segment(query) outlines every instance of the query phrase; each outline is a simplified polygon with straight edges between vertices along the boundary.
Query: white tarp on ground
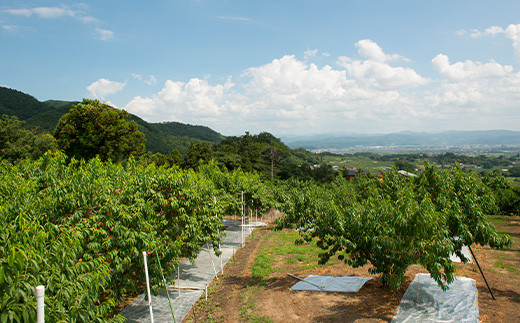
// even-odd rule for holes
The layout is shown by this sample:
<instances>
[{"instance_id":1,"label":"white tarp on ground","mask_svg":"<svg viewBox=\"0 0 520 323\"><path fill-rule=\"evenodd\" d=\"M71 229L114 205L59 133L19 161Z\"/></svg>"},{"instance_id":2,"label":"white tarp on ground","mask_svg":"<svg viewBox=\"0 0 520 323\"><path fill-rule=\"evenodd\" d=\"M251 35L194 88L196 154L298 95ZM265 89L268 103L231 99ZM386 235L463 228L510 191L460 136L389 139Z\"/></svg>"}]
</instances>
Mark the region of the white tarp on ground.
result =
<instances>
[{"instance_id":1,"label":"white tarp on ground","mask_svg":"<svg viewBox=\"0 0 520 323\"><path fill-rule=\"evenodd\" d=\"M473 263L472 257L470 251L468 247L464 245L461 249L462 254L468 259L469 259L469 263ZM460 258L454 253L453 252L450 256L450 260L454 262L462 262Z\"/></svg>"},{"instance_id":2,"label":"white tarp on ground","mask_svg":"<svg viewBox=\"0 0 520 323\"><path fill-rule=\"evenodd\" d=\"M324 276L311 275L299 282L290 288L292 290L322 291L335 292L357 292L366 282L372 278L362 277L346 276L342 277Z\"/></svg>"},{"instance_id":3,"label":"white tarp on ground","mask_svg":"<svg viewBox=\"0 0 520 323\"><path fill-rule=\"evenodd\" d=\"M417 274L403 296L392 322L479 322L478 295L475 279L457 276L455 280L449 286L449 290L444 292L429 274Z\"/></svg>"}]
</instances>

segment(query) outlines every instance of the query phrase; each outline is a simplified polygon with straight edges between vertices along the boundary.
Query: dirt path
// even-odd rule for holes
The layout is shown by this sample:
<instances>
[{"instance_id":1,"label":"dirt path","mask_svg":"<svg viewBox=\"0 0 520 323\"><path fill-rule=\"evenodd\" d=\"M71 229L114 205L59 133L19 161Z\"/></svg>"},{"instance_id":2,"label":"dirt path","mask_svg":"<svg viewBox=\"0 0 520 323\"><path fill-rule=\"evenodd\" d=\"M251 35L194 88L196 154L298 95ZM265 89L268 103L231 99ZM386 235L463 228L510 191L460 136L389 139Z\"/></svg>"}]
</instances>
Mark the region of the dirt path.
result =
<instances>
[{"instance_id":1,"label":"dirt path","mask_svg":"<svg viewBox=\"0 0 520 323\"><path fill-rule=\"evenodd\" d=\"M222 292L214 292L214 298L221 297L222 300L221 307L230 309L225 311L225 315L221 318L234 323L240 321L241 296L243 287L249 285L252 279L251 274L251 266L268 232L265 228L258 228L253 234L254 236L249 239L244 247L238 250L236 254L229 272L222 278L220 283L223 285ZM229 289L228 284L231 285L231 291L230 295L225 291ZM228 304L225 303L227 299Z\"/></svg>"},{"instance_id":2,"label":"dirt path","mask_svg":"<svg viewBox=\"0 0 520 323\"><path fill-rule=\"evenodd\" d=\"M380 279L368 273L369 266L354 269L338 261L319 267L316 260L297 260L306 256L295 247L288 255L275 248L282 244L280 236L293 234L288 230L276 233L267 228L258 228L248 239L245 247L236 252L235 259L226 265L224 275L216 282L210 286L210 294L207 302L202 299L195 306L195 316L193 309L188 315L185 322L378 322L387 322L391 320L406 289L417 272L427 272L418 265L411 266L406 275L406 282L399 291L392 291L383 287ZM495 294L496 301L492 300L485 284L475 264L459 264L457 274L475 279L479 293L479 304L480 318L482 322L520 322L520 225L517 218L503 218L497 228L511 233L515 241L514 247L506 251L499 251L488 248L474 247L474 251ZM303 278L309 275L355 276L373 277L358 293L344 293L293 291L289 290L297 281L286 274L291 273ZM257 256L268 249L272 264L272 273L259 282L252 277L252 267Z\"/></svg>"}]
</instances>

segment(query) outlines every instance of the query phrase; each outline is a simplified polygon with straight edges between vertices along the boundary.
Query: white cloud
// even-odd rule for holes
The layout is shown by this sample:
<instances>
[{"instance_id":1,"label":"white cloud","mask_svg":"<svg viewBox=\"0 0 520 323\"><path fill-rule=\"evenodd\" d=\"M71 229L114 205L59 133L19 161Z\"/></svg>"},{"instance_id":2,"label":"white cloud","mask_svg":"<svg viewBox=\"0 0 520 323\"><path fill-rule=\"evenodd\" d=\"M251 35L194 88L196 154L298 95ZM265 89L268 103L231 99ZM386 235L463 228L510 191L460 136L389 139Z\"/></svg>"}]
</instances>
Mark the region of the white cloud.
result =
<instances>
[{"instance_id":1,"label":"white cloud","mask_svg":"<svg viewBox=\"0 0 520 323\"><path fill-rule=\"evenodd\" d=\"M77 18L83 23L86 24L102 24L102 22L98 19L94 17L90 16L82 16L80 17Z\"/></svg>"},{"instance_id":2,"label":"white cloud","mask_svg":"<svg viewBox=\"0 0 520 323\"><path fill-rule=\"evenodd\" d=\"M83 4L75 4L75 10L67 6L55 7L39 7L29 8L7 9L4 11L10 14L18 16L30 17L35 16L44 19L55 19L65 17L70 17L84 24L95 25L100 25L103 23L98 19L91 16L85 15L83 11L87 6ZM94 33L96 37L101 40L106 41L113 39L114 35L112 31L107 29L95 28ZM8 31L13 31L13 28L9 28L12 26L7 26L10 30Z\"/></svg>"},{"instance_id":3,"label":"white cloud","mask_svg":"<svg viewBox=\"0 0 520 323\"><path fill-rule=\"evenodd\" d=\"M132 76L133 78L143 82L144 83L150 85L156 84L157 80L155 76L154 75L150 75L148 79L146 79L140 74L132 73Z\"/></svg>"},{"instance_id":4,"label":"white cloud","mask_svg":"<svg viewBox=\"0 0 520 323\"><path fill-rule=\"evenodd\" d=\"M385 54L381 47L376 43L368 39L364 39L356 43L359 54L367 60L358 60L343 56L339 57L337 64L347 70L350 76L354 77L360 86L384 90L392 90L410 88L427 84L429 81L420 75L412 69L399 66L395 67L388 64L387 61L400 60L408 60L399 54Z\"/></svg>"},{"instance_id":5,"label":"white cloud","mask_svg":"<svg viewBox=\"0 0 520 323\"><path fill-rule=\"evenodd\" d=\"M307 49L304 53L304 57L306 60L310 58L315 57L318 53L318 49Z\"/></svg>"},{"instance_id":6,"label":"white cloud","mask_svg":"<svg viewBox=\"0 0 520 323\"><path fill-rule=\"evenodd\" d=\"M309 49L309 48L305 51L304 52L304 60L308 60L312 58L317 57L320 52L318 49ZM330 54L327 52L322 52L321 55L323 57L330 57Z\"/></svg>"},{"instance_id":7,"label":"white cloud","mask_svg":"<svg viewBox=\"0 0 520 323\"><path fill-rule=\"evenodd\" d=\"M109 95L116 93L122 90L126 86L126 82L118 82L109 80L104 78L101 78L89 85L87 88L91 96L97 99L105 99Z\"/></svg>"},{"instance_id":8,"label":"white cloud","mask_svg":"<svg viewBox=\"0 0 520 323\"><path fill-rule=\"evenodd\" d=\"M41 18L53 19L65 16L73 17L77 14L74 11L67 8L61 7L34 7L36 8L12 9L8 9L4 11L14 15L19 15L29 17L33 15L33 14Z\"/></svg>"},{"instance_id":9,"label":"white cloud","mask_svg":"<svg viewBox=\"0 0 520 323\"><path fill-rule=\"evenodd\" d=\"M494 35L499 34L504 32L503 28L498 26L493 26L488 28L487 28L484 33L487 35Z\"/></svg>"},{"instance_id":10,"label":"white cloud","mask_svg":"<svg viewBox=\"0 0 520 323\"><path fill-rule=\"evenodd\" d=\"M485 36L494 36L504 34L506 38L512 40L515 53L520 60L520 24L514 25L516 24L511 24L505 29L499 26L492 26L486 29L482 32L476 29L469 32L462 30L455 33L458 35L462 35L469 34L473 38L477 38Z\"/></svg>"},{"instance_id":11,"label":"white cloud","mask_svg":"<svg viewBox=\"0 0 520 323\"><path fill-rule=\"evenodd\" d=\"M160 91L148 97L137 96L126 105L126 109L150 121L164 121L173 120L193 124L204 124L224 134L241 134L245 131L305 134L336 131L385 132L404 130L419 130L436 131L454 129L471 129L516 128L519 121L518 106L520 99L520 73L514 73L511 66L499 64L493 61L484 63L470 61L451 63L446 55L441 54L432 59L432 69L439 71L440 79L435 80L424 78L411 68L390 65L390 61L402 60L402 56L396 54L388 56L375 42L360 42L364 59L354 59L346 56L340 57L336 68L329 66L319 67L293 55L287 55L273 60L263 65L246 69L239 77L211 85L208 79L193 78L187 82L168 80ZM309 49L307 57L320 55L320 51ZM145 77L135 74L134 78L144 81Z\"/></svg>"},{"instance_id":12,"label":"white cloud","mask_svg":"<svg viewBox=\"0 0 520 323\"><path fill-rule=\"evenodd\" d=\"M114 33L110 30L98 28L95 28L95 31L98 39L105 41L109 41L113 39L114 37Z\"/></svg>"},{"instance_id":13,"label":"white cloud","mask_svg":"<svg viewBox=\"0 0 520 323\"><path fill-rule=\"evenodd\" d=\"M230 79L223 84L219 84L215 86L210 85L206 79L200 79L194 78L185 83L171 80L166 81L162 91L147 98L136 97L128 103L125 109L131 112L150 117L155 121L176 120L188 120L191 122L199 124L198 120L214 120L227 110L225 93L226 95L234 85Z\"/></svg>"},{"instance_id":14,"label":"white cloud","mask_svg":"<svg viewBox=\"0 0 520 323\"><path fill-rule=\"evenodd\" d=\"M314 64L307 65L301 61L297 60L293 55L288 55L279 59L275 59L271 63L258 67L248 69L243 75L251 78L245 85L249 95L276 96L275 100L287 101L293 98L297 99L303 96L309 96L316 100L336 98L345 94L345 86L352 82L347 80L345 71L339 71L333 70L330 66L326 66L320 69Z\"/></svg>"},{"instance_id":15,"label":"white cloud","mask_svg":"<svg viewBox=\"0 0 520 323\"><path fill-rule=\"evenodd\" d=\"M488 118L488 123L497 122L497 127L501 129L509 127L519 120L517 103L520 98L520 75L517 73L512 73L501 78L491 79L487 78L454 82L442 82L439 86L428 93L425 93L425 103L433 110L437 111L439 115L450 116L462 124L474 122L471 118ZM483 128L489 128L489 124L483 124L479 125Z\"/></svg>"},{"instance_id":16,"label":"white cloud","mask_svg":"<svg viewBox=\"0 0 520 323\"><path fill-rule=\"evenodd\" d=\"M347 71L342 69L336 70L329 66L321 68L296 59L294 55L287 55L261 66L249 68L240 76L238 85L228 80L222 84L212 85L205 79L192 79L187 83L169 80L160 92L149 97L136 97L128 103L125 109L153 121L175 120L188 123L205 124L223 133L250 131L271 131L276 128L291 126L288 132L326 131L339 126L347 120L377 120L396 113L405 113L412 110L409 106L412 102L409 97L394 90L367 88L357 80L348 78Z\"/></svg>"},{"instance_id":17,"label":"white cloud","mask_svg":"<svg viewBox=\"0 0 520 323\"><path fill-rule=\"evenodd\" d=\"M140 95L134 98L126 105L125 110L138 115L141 117L149 117L154 115L158 113L160 108L159 103L156 97L148 98L142 98ZM151 119L154 121L170 121L166 118L162 119L158 119L155 116ZM170 120L175 120L174 118Z\"/></svg>"},{"instance_id":18,"label":"white cloud","mask_svg":"<svg viewBox=\"0 0 520 323\"><path fill-rule=\"evenodd\" d=\"M150 77L146 80L144 80L145 83L149 85L152 85L157 83L157 80L155 76L154 75L150 75Z\"/></svg>"},{"instance_id":19,"label":"white cloud","mask_svg":"<svg viewBox=\"0 0 520 323\"><path fill-rule=\"evenodd\" d=\"M520 73L513 72L513 67L506 65L501 65L493 61L487 63L475 62L468 60L451 64L447 55L439 54L432 61L433 66L443 78L436 87L424 93L424 104L430 110L435 112L434 119L442 119L453 124L453 128L459 129L465 126L471 125L473 129L516 129L519 121L518 107L517 103L520 99Z\"/></svg>"},{"instance_id":20,"label":"white cloud","mask_svg":"<svg viewBox=\"0 0 520 323\"><path fill-rule=\"evenodd\" d=\"M474 29L470 31L462 30L457 31L455 34L461 36L468 35L472 38L477 38L490 35L493 36L495 35L504 33L504 29L502 27L498 26L491 26L483 31L483 32L477 29Z\"/></svg>"},{"instance_id":21,"label":"white cloud","mask_svg":"<svg viewBox=\"0 0 520 323\"><path fill-rule=\"evenodd\" d=\"M428 83L428 80L416 73L413 69L401 67L393 67L383 62L368 60L364 61L354 60L348 57L340 57L338 64L346 68L350 75L356 79L362 84L367 86L385 90L396 89L401 89L420 86Z\"/></svg>"},{"instance_id":22,"label":"white cloud","mask_svg":"<svg viewBox=\"0 0 520 323\"><path fill-rule=\"evenodd\" d=\"M368 39L364 39L357 42L355 46L358 48L358 52L362 57L367 58L374 61L383 62L397 60L401 59L402 60L408 61L408 59L400 55L396 54L385 54L381 47L373 41Z\"/></svg>"},{"instance_id":23,"label":"white cloud","mask_svg":"<svg viewBox=\"0 0 520 323\"><path fill-rule=\"evenodd\" d=\"M449 59L445 54L438 54L432 61L434 69L438 71L441 76L449 80L456 81L490 78L497 78L504 77L513 70L513 67L508 65L501 65L493 61L487 63L475 62L468 60L464 62L457 62L451 65Z\"/></svg>"},{"instance_id":24,"label":"white cloud","mask_svg":"<svg viewBox=\"0 0 520 323\"><path fill-rule=\"evenodd\" d=\"M507 28L506 27L505 34L507 38L512 40L513 42L513 47L518 58L520 59L520 24L515 25L511 24Z\"/></svg>"}]
</instances>

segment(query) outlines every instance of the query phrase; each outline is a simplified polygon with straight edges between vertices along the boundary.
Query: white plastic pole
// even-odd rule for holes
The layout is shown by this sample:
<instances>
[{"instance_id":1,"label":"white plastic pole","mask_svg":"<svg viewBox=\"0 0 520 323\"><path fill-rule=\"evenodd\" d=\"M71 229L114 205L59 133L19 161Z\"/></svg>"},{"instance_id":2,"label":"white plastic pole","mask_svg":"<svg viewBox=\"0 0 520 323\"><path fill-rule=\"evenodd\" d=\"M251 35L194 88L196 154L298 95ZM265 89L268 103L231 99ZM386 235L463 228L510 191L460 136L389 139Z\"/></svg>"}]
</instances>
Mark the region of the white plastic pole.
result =
<instances>
[{"instance_id":1,"label":"white plastic pole","mask_svg":"<svg viewBox=\"0 0 520 323\"><path fill-rule=\"evenodd\" d=\"M147 263L147 255L145 251L142 252L144 260L144 265L146 281L148 297L149 310L150 314L151 323L154 323L153 312L152 305L150 288L148 272Z\"/></svg>"},{"instance_id":2,"label":"white plastic pole","mask_svg":"<svg viewBox=\"0 0 520 323\"><path fill-rule=\"evenodd\" d=\"M42 285L40 285L36 287L37 310L37 323L44 323L44 316L45 318L44 309L44 301L45 287Z\"/></svg>"}]
</instances>

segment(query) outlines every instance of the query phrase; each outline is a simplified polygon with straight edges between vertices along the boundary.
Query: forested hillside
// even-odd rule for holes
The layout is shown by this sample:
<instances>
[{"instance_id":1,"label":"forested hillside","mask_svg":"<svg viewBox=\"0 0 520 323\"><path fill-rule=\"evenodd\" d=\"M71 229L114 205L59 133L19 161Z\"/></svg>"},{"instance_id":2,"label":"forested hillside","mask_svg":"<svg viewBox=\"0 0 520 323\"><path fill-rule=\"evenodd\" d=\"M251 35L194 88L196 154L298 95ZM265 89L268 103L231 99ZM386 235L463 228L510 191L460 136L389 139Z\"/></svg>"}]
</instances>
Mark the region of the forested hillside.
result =
<instances>
[{"instance_id":1,"label":"forested hillside","mask_svg":"<svg viewBox=\"0 0 520 323\"><path fill-rule=\"evenodd\" d=\"M186 153L191 142L196 141L206 141L215 144L220 143L224 137L220 134L205 126L198 126L185 124L177 122L149 123L142 119L132 114L132 120L138 124L139 130L145 134L146 140L146 150L155 153L157 152L165 154L176 148L183 155Z\"/></svg>"},{"instance_id":2,"label":"forested hillside","mask_svg":"<svg viewBox=\"0 0 520 323\"><path fill-rule=\"evenodd\" d=\"M20 120L25 122L25 127L29 129L36 129L41 132L47 132L52 134L60 118L70 110L70 108L78 102L51 100L41 102L29 95L22 92L4 87L0 87L0 115L16 116ZM156 123L149 123L132 114L132 119L138 124L139 130L145 134L146 140L146 150L154 153L159 152L165 154L175 149L177 149L181 154L185 154L191 142L198 141L206 141L215 144L219 143L223 138L223 136L207 127L184 124L176 122Z\"/></svg>"}]
</instances>

